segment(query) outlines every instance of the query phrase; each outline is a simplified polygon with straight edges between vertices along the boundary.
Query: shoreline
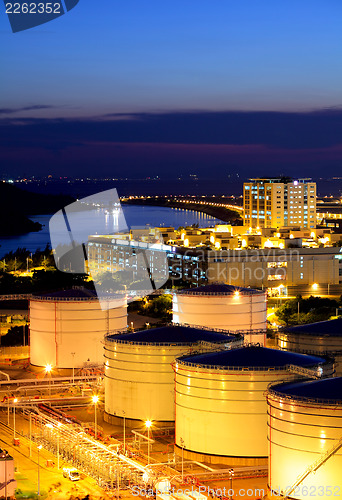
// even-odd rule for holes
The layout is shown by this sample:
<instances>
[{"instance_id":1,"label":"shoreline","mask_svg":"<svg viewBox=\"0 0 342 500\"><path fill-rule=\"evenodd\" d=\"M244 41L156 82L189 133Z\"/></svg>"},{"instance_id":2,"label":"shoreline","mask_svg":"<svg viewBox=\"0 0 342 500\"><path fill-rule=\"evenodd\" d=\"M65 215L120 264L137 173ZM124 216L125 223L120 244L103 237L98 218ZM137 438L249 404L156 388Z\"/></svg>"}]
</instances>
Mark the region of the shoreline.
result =
<instances>
[{"instance_id":1,"label":"shoreline","mask_svg":"<svg viewBox=\"0 0 342 500\"><path fill-rule=\"evenodd\" d=\"M204 206L195 201L193 202L189 200L183 202L172 200L167 200L163 202L162 200L154 198L147 198L141 199L127 199L121 200L122 205L137 205L162 207L171 208L178 208L184 210L192 210L206 214L227 223L235 225L242 225L243 220L238 211L236 211L224 207Z\"/></svg>"}]
</instances>

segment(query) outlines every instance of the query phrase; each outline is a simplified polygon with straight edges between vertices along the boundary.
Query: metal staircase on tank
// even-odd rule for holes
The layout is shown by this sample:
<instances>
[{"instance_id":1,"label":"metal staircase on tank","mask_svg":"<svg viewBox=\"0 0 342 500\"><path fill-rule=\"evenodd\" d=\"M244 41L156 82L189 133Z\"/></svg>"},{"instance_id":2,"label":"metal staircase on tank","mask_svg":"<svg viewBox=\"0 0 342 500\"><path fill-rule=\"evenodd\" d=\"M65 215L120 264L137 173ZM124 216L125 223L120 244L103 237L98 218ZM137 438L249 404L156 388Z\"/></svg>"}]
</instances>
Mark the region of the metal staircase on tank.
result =
<instances>
[{"instance_id":1,"label":"metal staircase on tank","mask_svg":"<svg viewBox=\"0 0 342 500\"><path fill-rule=\"evenodd\" d=\"M318 379L322 377L323 373L323 367L319 366L315 368L308 368L300 366L294 365L287 365L286 368L289 371L310 378Z\"/></svg>"},{"instance_id":2,"label":"metal staircase on tank","mask_svg":"<svg viewBox=\"0 0 342 500\"><path fill-rule=\"evenodd\" d=\"M331 458L342 446L342 436L331 448L316 461L312 464L297 478L295 482L291 487L286 493L285 499L289 498L290 496L295 490L310 474L315 472Z\"/></svg>"}]
</instances>

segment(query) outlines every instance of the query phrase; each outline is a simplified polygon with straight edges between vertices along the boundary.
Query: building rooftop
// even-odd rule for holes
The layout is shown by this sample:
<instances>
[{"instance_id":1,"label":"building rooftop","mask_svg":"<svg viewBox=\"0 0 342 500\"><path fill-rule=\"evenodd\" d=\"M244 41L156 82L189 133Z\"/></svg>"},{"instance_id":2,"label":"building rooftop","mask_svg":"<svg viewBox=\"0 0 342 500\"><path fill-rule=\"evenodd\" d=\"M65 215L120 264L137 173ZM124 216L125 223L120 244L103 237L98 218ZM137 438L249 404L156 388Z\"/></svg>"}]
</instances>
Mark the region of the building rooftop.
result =
<instances>
[{"instance_id":1,"label":"building rooftop","mask_svg":"<svg viewBox=\"0 0 342 500\"><path fill-rule=\"evenodd\" d=\"M200 287L181 290L177 291L177 295L187 295L185 294L194 295L233 295L239 292L239 294L265 294L264 291L241 287L224 284L213 284L209 285L201 286Z\"/></svg>"},{"instance_id":2,"label":"building rooftop","mask_svg":"<svg viewBox=\"0 0 342 500\"><path fill-rule=\"evenodd\" d=\"M207 353L198 355L184 356L178 359L183 363L187 364L206 365L211 365L229 369L233 367L256 369L269 368L281 368L287 365L293 365L301 367L308 367L320 365L326 362L325 358L272 349L256 346L249 346L230 350L212 353Z\"/></svg>"},{"instance_id":3,"label":"building rooftop","mask_svg":"<svg viewBox=\"0 0 342 500\"><path fill-rule=\"evenodd\" d=\"M306 400L307 399L318 399L334 403L339 400L342 404L342 377L335 377L331 378L292 383L277 384L270 389L270 393L282 394L286 396L292 396L293 398Z\"/></svg>"},{"instance_id":4,"label":"building rooftop","mask_svg":"<svg viewBox=\"0 0 342 500\"><path fill-rule=\"evenodd\" d=\"M168 345L179 344L191 344L202 341L217 343L229 343L237 340L241 337L227 334L229 333L221 333L214 330L196 328L184 326L171 325L166 327L153 328L132 333L115 334L107 336L106 339L114 342L144 344L164 344Z\"/></svg>"},{"instance_id":5,"label":"building rooftop","mask_svg":"<svg viewBox=\"0 0 342 500\"><path fill-rule=\"evenodd\" d=\"M342 318L337 318L337 319L325 321L285 328L284 331L290 333L301 335L326 336L342 336Z\"/></svg>"}]
</instances>

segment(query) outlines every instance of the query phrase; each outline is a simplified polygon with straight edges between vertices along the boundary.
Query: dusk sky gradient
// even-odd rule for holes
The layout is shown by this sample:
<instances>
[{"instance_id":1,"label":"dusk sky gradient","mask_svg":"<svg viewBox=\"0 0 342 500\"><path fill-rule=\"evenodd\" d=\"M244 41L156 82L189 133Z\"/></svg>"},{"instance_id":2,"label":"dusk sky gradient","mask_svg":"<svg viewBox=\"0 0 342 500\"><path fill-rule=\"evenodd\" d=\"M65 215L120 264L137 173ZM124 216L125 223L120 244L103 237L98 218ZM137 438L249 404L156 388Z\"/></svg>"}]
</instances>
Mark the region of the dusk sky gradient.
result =
<instances>
[{"instance_id":1,"label":"dusk sky gradient","mask_svg":"<svg viewBox=\"0 0 342 500\"><path fill-rule=\"evenodd\" d=\"M2 83L0 118L3 174L42 174L48 170L57 175L73 175L99 173L115 175L124 167L129 175L162 173L166 163L178 175L180 171L203 172L209 168L218 175L233 167L248 175L255 175L255 167L264 169L260 174L278 174L278 170L294 175L320 175L323 167L328 175L340 175L342 163L342 2L338 0L263 0L147 1L80 0L79 4L67 14L45 25L13 35L2 4L0 20Z\"/></svg>"}]
</instances>

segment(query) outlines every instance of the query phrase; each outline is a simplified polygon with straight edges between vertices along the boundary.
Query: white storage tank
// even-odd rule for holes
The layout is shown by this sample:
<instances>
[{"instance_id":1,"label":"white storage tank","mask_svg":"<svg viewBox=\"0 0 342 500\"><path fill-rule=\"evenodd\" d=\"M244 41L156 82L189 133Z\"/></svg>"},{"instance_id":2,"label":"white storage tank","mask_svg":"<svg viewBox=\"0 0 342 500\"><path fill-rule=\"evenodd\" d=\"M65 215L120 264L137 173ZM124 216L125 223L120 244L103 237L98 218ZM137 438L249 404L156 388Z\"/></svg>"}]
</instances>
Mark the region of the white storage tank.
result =
<instances>
[{"instance_id":1,"label":"white storage tank","mask_svg":"<svg viewBox=\"0 0 342 500\"><path fill-rule=\"evenodd\" d=\"M267 443L267 408L265 392L269 384L279 381L298 379L304 370L305 374L309 368L320 374L331 374L334 367L322 358L254 346L250 346L228 351L180 357L173 364L175 372L176 430L176 444L179 452L183 446L186 458L215 463L223 463L249 465L267 463L268 448Z\"/></svg>"},{"instance_id":2,"label":"white storage tank","mask_svg":"<svg viewBox=\"0 0 342 500\"><path fill-rule=\"evenodd\" d=\"M285 328L277 333L277 345L279 349L312 354L320 356L329 356L335 358L335 365L336 375L342 375L342 318L337 319Z\"/></svg>"},{"instance_id":3,"label":"white storage tank","mask_svg":"<svg viewBox=\"0 0 342 500\"><path fill-rule=\"evenodd\" d=\"M103 366L103 336L111 331L121 330L127 327L127 303L126 298L122 296L111 302L118 306L107 310L102 310L96 294L90 290L78 288L31 297L30 302L30 360L32 365L42 367L50 365L54 368L82 368L86 363Z\"/></svg>"},{"instance_id":4,"label":"white storage tank","mask_svg":"<svg viewBox=\"0 0 342 500\"><path fill-rule=\"evenodd\" d=\"M264 346L266 342L267 310L267 292L263 291L239 287L223 284L214 284L175 292L173 298L173 322L178 323L203 326L211 328L221 328L232 332L237 331L246 333L245 339L246 343L259 343Z\"/></svg>"},{"instance_id":5,"label":"white storage tank","mask_svg":"<svg viewBox=\"0 0 342 500\"><path fill-rule=\"evenodd\" d=\"M333 498L341 498L342 486L342 426L342 376L327 379L276 385L270 388L267 395L269 419L269 489L295 499L320 498L324 499Z\"/></svg>"},{"instance_id":6,"label":"white storage tank","mask_svg":"<svg viewBox=\"0 0 342 500\"><path fill-rule=\"evenodd\" d=\"M194 352L203 352L219 348L228 349L234 346L241 346L243 342L243 337L238 335L233 336L225 333L183 326L171 325L137 332L106 336L105 342L105 409L107 422L115 422L115 417L124 417L131 420L174 421L174 375L171 364L177 356Z\"/></svg>"}]
</instances>

